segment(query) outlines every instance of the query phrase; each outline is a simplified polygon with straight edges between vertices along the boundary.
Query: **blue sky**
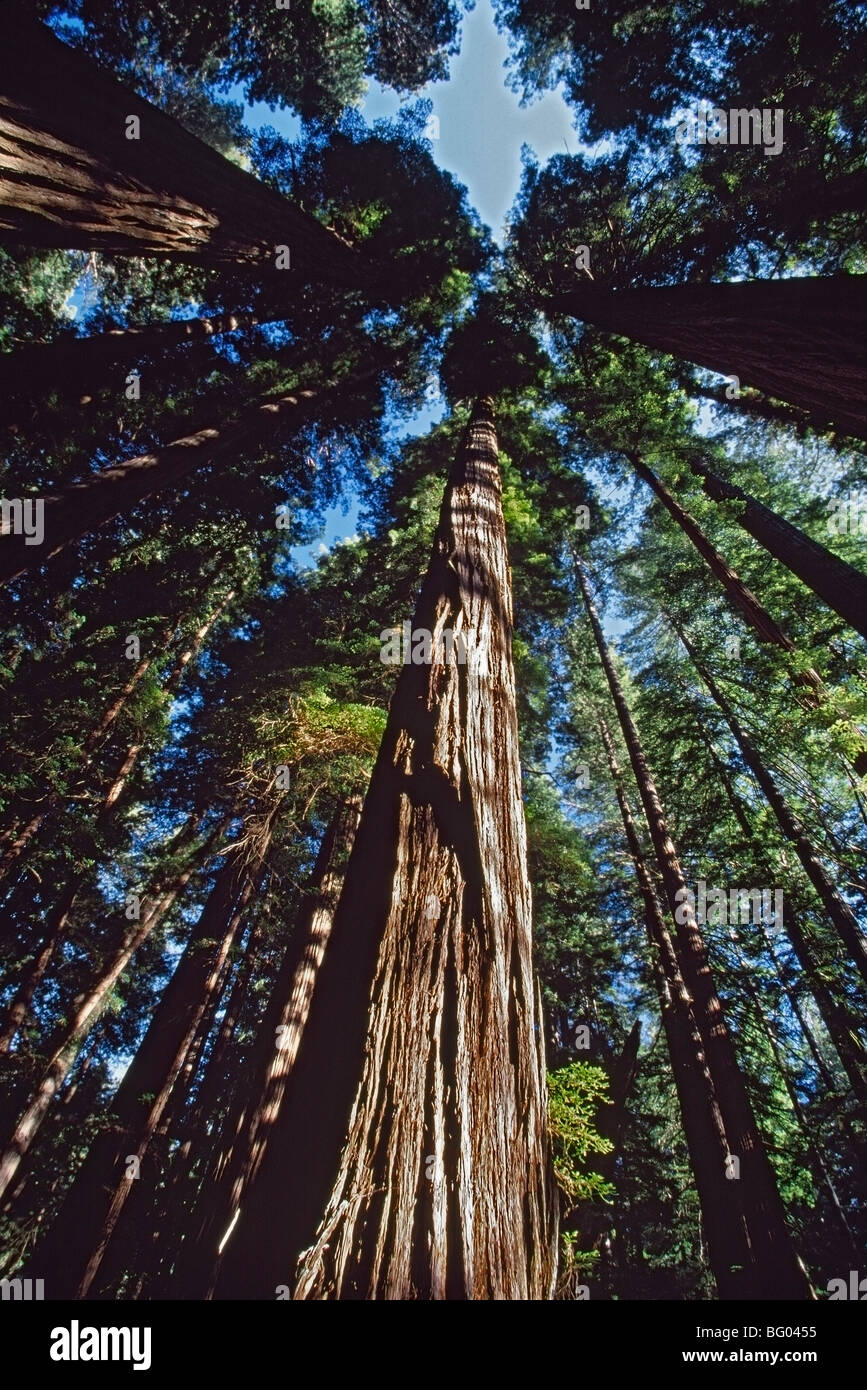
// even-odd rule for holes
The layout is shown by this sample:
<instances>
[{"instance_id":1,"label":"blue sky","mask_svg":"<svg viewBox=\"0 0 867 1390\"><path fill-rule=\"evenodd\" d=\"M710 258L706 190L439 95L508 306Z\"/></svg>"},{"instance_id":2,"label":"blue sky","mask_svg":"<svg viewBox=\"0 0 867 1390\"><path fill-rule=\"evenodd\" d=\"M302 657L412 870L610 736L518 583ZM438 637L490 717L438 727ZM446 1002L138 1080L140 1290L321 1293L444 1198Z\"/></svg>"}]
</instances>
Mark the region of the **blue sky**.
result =
<instances>
[{"instance_id":1,"label":"blue sky","mask_svg":"<svg viewBox=\"0 0 867 1390\"><path fill-rule=\"evenodd\" d=\"M573 115L559 93L550 93L524 108L506 83L507 40L496 31L490 0L477 0L474 10L464 16L459 53L451 60L448 79L427 85L421 92L405 98L373 82L361 110L368 121L396 115L402 101L430 98L439 127L438 138L431 140L434 160L467 188L470 202L498 240L502 239L505 219L517 193L521 174L521 146L527 143L542 163L555 153L576 152L580 144L573 127ZM296 564L308 564L321 549L354 533L358 506L352 501L346 514L340 506L329 509L323 537L313 548L302 547L292 551ZM245 107L245 121L249 126L270 125L288 137L296 137L300 128L298 120L289 113L259 105ZM414 421L403 427L402 433L421 433L442 416L442 407L436 404L426 407Z\"/></svg>"},{"instance_id":2,"label":"blue sky","mask_svg":"<svg viewBox=\"0 0 867 1390\"><path fill-rule=\"evenodd\" d=\"M528 143L543 163L555 152L576 152L580 145L573 127L573 115L559 92L548 94L522 109L518 97L507 88L504 68L507 52L507 39L496 31L490 0L478 0L473 10L463 18L459 53L451 60L448 79L428 84L421 92L405 98L373 82L361 110L368 120L394 116L403 101L429 98L439 122L439 138L431 141L436 164L453 174L468 189L470 201L498 239L502 237L504 219L518 190L521 169L520 154L522 143ZM247 125L269 124L287 136L297 136L300 122L293 115L261 105L244 108Z\"/></svg>"}]
</instances>

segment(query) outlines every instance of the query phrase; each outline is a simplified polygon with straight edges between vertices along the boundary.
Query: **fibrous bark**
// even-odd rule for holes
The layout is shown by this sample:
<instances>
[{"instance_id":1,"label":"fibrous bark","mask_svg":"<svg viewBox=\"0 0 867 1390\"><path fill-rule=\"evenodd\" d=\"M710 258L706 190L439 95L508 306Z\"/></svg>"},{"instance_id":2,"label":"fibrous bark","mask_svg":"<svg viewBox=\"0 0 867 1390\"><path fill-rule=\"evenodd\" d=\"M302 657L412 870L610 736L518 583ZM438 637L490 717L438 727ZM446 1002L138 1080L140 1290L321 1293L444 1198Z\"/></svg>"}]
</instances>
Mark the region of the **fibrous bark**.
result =
<instances>
[{"instance_id":1,"label":"fibrous bark","mask_svg":"<svg viewBox=\"0 0 867 1390\"><path fill-rule=\"evenodd\" d=\"M531 921L511 650L511 599L492 404L478 401L453 468L413 626L431 632L434 652L446 626L467 638L467 664L444 663L441 649L430 665L406 665L398 682L311 1012L281 1115L248 1207L228 1245L217 1297L271 1297L283 1285L298 1299L545 1299L553 1294L557 1224L546 1131L543 1041L531 964ZM307 1247L296 1278L294 1259Z\"/></svg>"},{"instance_id":2,"label":"fibrous bark","mask_svg":"<svg viewBox=\"0 0 867 1390\"><path fill-rule=\"evenodd\" d=\"M181 124L129 90L90 57L58 40L47 27L28 16L22 4L6 2L0 14L0 243L103 251L114 254L167 256L208 265L251 265L272 276L288 295L300 281L339 281L356 287L361 276L360 258L308 214L184 129ZM277 270L276 247L289 247L291 269Z\"/></svg>"}]
</instances>

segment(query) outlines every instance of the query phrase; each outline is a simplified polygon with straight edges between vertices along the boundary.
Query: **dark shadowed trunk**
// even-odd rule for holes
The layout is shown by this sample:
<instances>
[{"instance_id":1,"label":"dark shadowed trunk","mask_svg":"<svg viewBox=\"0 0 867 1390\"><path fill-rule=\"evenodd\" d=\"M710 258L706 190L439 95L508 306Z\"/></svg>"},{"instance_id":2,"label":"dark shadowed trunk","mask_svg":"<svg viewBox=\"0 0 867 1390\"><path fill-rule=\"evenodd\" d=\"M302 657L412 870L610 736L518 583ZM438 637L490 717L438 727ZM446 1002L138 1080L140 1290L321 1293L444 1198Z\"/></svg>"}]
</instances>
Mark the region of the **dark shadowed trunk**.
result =
<instances>
[{"instance_id":1,"label":"dark shadowed trunk","mask_svg":"<svg viewBox=\"0 0 867 1390\"><path fill-rule=\"evenodd\" d=\"M702 480L705 492L716 501L731 501L741 504L732 510L733 518L772 555L782 563L847 623L867 638L867 577L740 488L724 480L699 461L693 460L689 466Z\"/></svg>"},{"instance_id":2,"label":"dark shadowed trunk","mask_svg":"<svg viewBox=\"0 0 867 1390\"><path fill-rule=\"evenodd\" d=\"M171 1284L165 1292L189 1298L211 1295L219 1268L221 1243L232 1227L257 1175L283 1101L288 1079L294 1066L332 928L334 915L361 813L361 796L350 799L333 817L321 843L310 886L300 905L297 923L280 968L246 1077L242 1081L240 1109L232 1108L224 1134L216 1146L200 1190L199 1212L181 1259L177 1285Z\"/></svg>"},{"instance_id":3,"label":"dark shadowed trunk","mask_svg":"<svg viewBox=\"0 0 867 1390\"><path fill-rule=\"evenodd\" d=\"M112 330L83 337L67 332L50 343L28 343L0 356L0 426L19 425L54 392L66 397L77 396L80 404L89 404L95 392L114 382L120 389L124 372L132 371L142 359L161 355L179 344L202 342L216 336L256 324L258 318L248 311L182 320L171 320L140 327ZM29 411L24 402L33 402Z\"/></svg>"},{"instance_id":4,"label":"dark shadowed trunk","mask_svg":"<svg viewBox=\"0 0 867 1390\"><path fill-rule=\"evenodd\" d=\"M831 420L838 430L867 439L867 275L833 276L644 288L616 291L588 286L552 297L549 308L738 379L780 400L815 413L820 421Z\"/></svg>"},{"instance_id":5,"label":"dark shadowed trunk","mask_svg":"<svg viewBox=\"0 0 867 1390\"><path fill-rule=\"evenodd\" d=\"M202 1017L221 981L226 960L236 937L245 906L255 888L277 811L272 811L265 822L252 863L239 851L230 855L219 875L181 958L161 998L148 1029L115 1094L109 1112L109 1126L97 1136L42 1247L35 1252L33 1264L52 1271L51 1298L86 1297L97 1278L120 1221L134 1181L149 1181L150 1169L145 1167L149 1148ZM141 1176L134 1177L135 1159Z\"/></svg>"},{"instance_id":6,"label":"dark shadowed trunk","mask_svg":"<svg viewBox=\"0 0 867 1390\"><path fill-rule=\"evenodd\" d=\"M599 718L599 726L644 907L645 924L650 948L650 959L690 1161L696 1185L708 1247L708 1259L721 1299L741 1297L741 1270L750 1264L750 1242L748 1225L743 1208L741 1183L728 1178L730 1149L691 1000L680 969L677 954L652 875L648 867L616 757L613 741L604 719Z\"/></svg>"},{"instance_id":7,"label":"dark shadowed trunk","mask_svg":"<svg viewBox=\"0 0 867 1390\"><path fill-rule=\"evenodd\" d=\"M43 566L59 550L128 511L147 498L179 482L199 467L233 461L239 454L266 439L277 424L285 421L302 423L308 417L314 402L327 411L327 392L306 387L277 398L261 400L236 417L215 427L208 427L118 465L107 468L85 480L58 488L44 497L44 541L38 545L28 545L26 536L7 532L0 540L0 583L6 583L30 569Z\"/></svg>"},{"instance_id":8,"label":"dark shadowed trunk","mask_svg":"<svg viewBox=\"0 0 867 1390\"><path fill-rule=\"evenodd\" d=\"M69 1021L51 1041L48 1059L35 1090L0 1155L0 1198L4 1194L22 1159L35 1138L53 1100L73 1066L84 1042L99 1017L113 987L135 953L168 913L199 864L210 852L212 837L173 878L150 896L151 903L138 923L126 933L124 940L105 964L101 975L91 990L76 1000Z\"/></svg>"}]
</instances>

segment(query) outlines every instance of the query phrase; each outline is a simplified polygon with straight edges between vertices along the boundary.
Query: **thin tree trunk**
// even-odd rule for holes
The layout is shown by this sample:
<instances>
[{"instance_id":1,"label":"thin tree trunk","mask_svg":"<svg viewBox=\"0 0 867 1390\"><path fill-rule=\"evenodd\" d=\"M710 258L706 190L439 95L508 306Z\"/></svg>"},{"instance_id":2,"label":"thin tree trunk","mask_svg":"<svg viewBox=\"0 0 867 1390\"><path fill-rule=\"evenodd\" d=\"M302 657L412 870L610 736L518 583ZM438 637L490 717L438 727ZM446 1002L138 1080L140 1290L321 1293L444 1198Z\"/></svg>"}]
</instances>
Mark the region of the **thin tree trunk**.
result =
<instances>
[{"instance_id":1,"label":"thin tree trunk","mask_svg":"<svg viewBox=\"0 0 867 1390\"><path fill-rule=\"evenodd\" d=\"M83 759L82 768L88 767L98 746L121 712L132 694L157 657L161 655L177 624L173 622L162 629L155 652L140 660L119 693L109 704L98 723L91 729L82 746ZM63 802L63 796L49 792L44 799L44 805L24 827L17 826L0 836L1 840L12 839L0 859L0 883L25 850L49 814Z\"/></svg>"},{"instance_id":2,"label":"thin tree trunk","mask_svg":"<svg viewBox=\"0 0 867 1390\"><path fill-rule=\"evenodd\" d=\"M233 984L233 963L227 955L219 982L211 992L194 1036L190 1039L159 1122L149 1140L148 1161L153 1180L135 1183L123 1209L122 1226L117 1225L99 1273L99 1295L116 1297L126 1274L135 1269L134 1282L124 1287L124 1298L140 1296L134 1290L143 1288L152 1277L167 1240L175 1247L179 1235L171 1223L170 1213L173 1193L189 1160L190 1143L182 1136L207 1117L208 1098L198 1095L190 1107L190 1098L208 1039L214 1029L216 1019L231 984L226 1013L214 1045L219 1050L221 1039L234 1031L228 1016L237 999L239 981L242 994L250 980L249 969L257 950L259 934L256 922ZM229 929L239 935L256 887L251 880L238 902ZM204 1071L203 1084L213 1078L212 1063L218 1067L222 1058L215 1058L212 1052ZM172 1152L170 1141L172 1137L181 1139Z\"/></svg>"},{"instance_id":3,"label":"thin tree trunk","mask_svg":"<svg viewBox=\"0 0 867 1390\"><path fill-rule=\"evenodd\" d=\"M575 563L577 577L635 775L670 908L677 926L678 958L691 998L722 1118L729 1154L738 1161L738 1180L749 1245L749 1262L731 1275L729 1297L764 1299L801 1299L810 1297L810 1288L793 1249L775 1179L756 1122L708 962L706 948L688 897L689 891L666 822L665 813L643 751L639 736L609 651L581 561L576 552Z\"/></svg>"},{"instance_id":4,"label":"thin tree trunk","mask_svg":"<svg viewBox=\"0 0 867 1390\"><path fill-rule=\"evenodd\" d=\"M791 428L802 438L810 428L822 433L833 432L831 421L819 419L815 413L804 411L774 400L764 394L741 387L737 396L731 397L726 394L728 387L724 385L715 386L702 383L685 373L677 382L686 393L693 398L697 396L754 418Z\"/></svg>"},{"instance_id":5,"label":"thin tree trunk","mask_svg":"<svg viewBox=\"0 0 867 1390\"><path fill-rule=\"evenodd\" d=\"M492 403L479 400L456 456L413 626L433 635L433 663L403 666L295 1069L245 1215L229 1243L217 1296L272 1296L282 1283L299 1299L546 1299L552 1296L556 1274L557 1216L546 1129L543 1035L532 974L530 905L511 652L512 608ZM445 663L437 645L446 626L465 636L466 664ZM311 1239L296 1284L292 1267Z\"/></svg>"},{"instance_id":6,"label":"thin tree trunk","mask_svg":"<svg viewBox=\"0 0 867 1390\"><path fill-rule=\"evenodd\" d=\"M867 1102L867 1058L856 1039L859 1020L851 1013L845 998L832 994L825 977L825 970L820 962L815 937L800 924L799 915L803 909L795 896L791 894L783 925L808 989L813 998L824 1025L854 1091L862 1101ZM748 843L752 843L754 838L750 820L744 805L702 724L699 731L702 741L709 750L733 812ZM824 1081L833 1089L837 1087L817 1049L816 1040L809 1031L793 991L781 980L782 981ZM660 611L681 637L681 628L668 609L664 607ZM688 686L678 677L680 688L688 694ZM769 937L769 948L776 963L772 942ZM762 859L770 869L769 861Z\"/></svg>"},{"instance_id":7,"label":"thin tree trunk","mask_svg":"<svg viewBox=\"0 0 867 1390\"><path fill-rule=\"evenodd\" d=\"M183 1298L212 1296L219 1270L222 1240L236 1221L248 1190L254 1183L283 1102L289 1076L294 1067L329 938L361 812L361 796L349 798L332 819L320 845L310 887L299 908L295 931L281 965L251 1061L252 1078L244 1087L245 1101L242 1113L230 1112L227 1139L230 1148L217 1153L201 1187L204 1208L185 1250L178 1278Z\"/></svg>"},{"instance_id":8,"label":"thin tree trunk","mask_svg":"<svg viewBox=\"0 0 867 1390\"><path fill-rule=\"evenodd\" d=\"M48 343L28 343L0 356L0 426L17 425L24 411L21 402L32 401L37 405L53 392L69 395L77 393L80 404L90 404L94 393L116 378L119 363L129 372L144 358L160 355L181 344L207 341L213 337L258 324L258 317L249 311L183 320L170 320L145 326L111 330L81 338L68 333Z\"/></svg>"},{"instance_id":9,"label":"thin tree trunk","mask_svg":"<svg viewBox=\"0 0 867 1390\"><path fill-rule=\"evenodd\" d=\"M743 973L742 984L756 1013L762 1032L773 1055L774 1061L790 1100L795 1117L816 1172L828 1191L833 1212L853 1256L857 1258L860 1252L853 1230L850 1226L830 1172L816 1141L806 1113L798 1097L789 1068L777 1042L777 1032L765 1013L760 996L750 977L750 967L732 931L733 942L739 965Z\"/></svg>"},{"instance_id":10,"label":"thin tree trunk","mask_svg":"<svg viewBox=\"0 0 867 1390\"><path fill-rule=\"evenodd\" d=\"M112 74L83 53L63 43L17 4L6 2L0 15L0 234L3 244L97 250L113 254L167 256L208 265L247 265L272 276L288 296L299 281L339 281L355 288L363 277L362 259L308 214L185 130L181 124L120 84ZM278 246L289 246L292 272L276 270L275 251Z\"/></svg>"},{"instance_id":11,"label":"thin tree trunk","mask_svg":"<svg viewBox=\"0 0 867 1390\"><path fill-rule=\"evenodd\" d=\"M62 486L44 497L44 542L39 545L27 545L27 537L6 532L0 540L0 583L7 583L33 568L40 567L66 546L95 531L158 492L175 485L199 467L230 462L266 438L282 420L303 422L316 402L327 413L329 391L305 388L274 398L261 400L219 427L207 427L147 453L105 469L83 481ZM363 375L375 375L375 368Z\"/></svg>"},{"instance_id":12,"label":"thin tree trunk","mask_svg":"<svg viewBox=\"0 0 867 1390\"><path fill-rule=\"evenodd\" d=\"M33 1259L52 1271L50 1295L55 1298L86 1298L97 1278L130 1194L132 1183L146 1179L125 1176L132 1158L141 1167L200 1021L219 982L240 921L239 900L249 897L258 875L277 812L271 813L253 865L235 861L234 855L223 866L181 958L161 998L148 1029L115 1094L109 1111L110 1125L97 1136L43 1245Z\"/></svg>"},{"instance_id":13,"label":"thin tree trunk","mask_svg":"<svg viewBox=\"0 0 867 1390\"><path fill-rule=\"evenodd\" d=\"M867 943L861 935L853 912L838 893L804 828L781 794L752 741L705 665L701 661L695 648L682 629L669 615L669 620L711 696L723 715L745 763L753 774L771 808L784 836L793 846L803 867L850 958L867 982Z\"/></svg>"},{"instance_id":14,"label":"thin tree trunk","mask_svg":"<svg viewBox=\"0 0 867 1390\"><path fill-rule=\"evenodd\" d=\"M729 597L746 622L752 627L762 641L778 647L790 654L795 651L795 644L784 632L734 570L724 559L709 540L697 522L675 499L659 478L636 452L628 451L625 455L636 473L651 489L690 540L724 587ZM818 673L810 672L812 684L821 685Z\"/></svg>"},{"instance_id":15,"label":"thin tree trunk","mask_svg":"<svg viewBox=\"0 0 867 1390\"><path fill-rule=\"evenodd\" d=\"M35 994L60 944L64 940L77 898L88 876L86 871L77 874L67 882L59 903L50 915L42 943L30 965L26 969L16 994L10 1006L0 1032L0 1055L8 1053L16 1035L27 1016ZM212 627L232 601L235 591L231 590L218 606L196 630L176 661L164 687L167 693L176 690L188 665L200 648ZM145 745L141 740L129 746L104 796L96 824L96 831L102 829L114 808Z\"/></svg>"},{"instance_id":16,"label":"thin tree trunk","mask_svg":"<svg viewBox=\"0 0 867 1390\"><path fill-rule=\"evenodd\" d=\"M695 1178L707 1246L708 1259L721 1299L741 1297L741 1275L736 1272L750 1265L749 1227L739 1182L728 1179L729 1144L690 996L679 966L677 954L642 846L623 782L612 739L605 720L600 715L598 723L643 904L651 964L691 1166Z\"/></svg>"},{"instance_id":17,"label":"thin tree trunk","mask_svg":"<svg viewBox=\"0 0 867 1390\"><path fill-rule=\"evenodd\" d=\"M188 882L202 857L210 848L213 835L203 848L203 852L193 858L155 898L153 906L133 929L108 963L98 982L77 1005L68 1024L52 1041L50 1054L34 1093L6 1143L0 1146L0 1199L12 1180L23 1157L33 1142L53 1100L75 1062L82 1045L98 1018L112 989L134 954L164 918Z\"/></svg>"},{"instance_id":18,"label":"thin tree trunk","mask_svg":"<svg viewBox=\"0 0 867 1390\"><path fill-rule=\"evenodd\" d=\"M811 412L857 438L867 438L867 275L845 275L731 283L693 284L614 291L590 286L551 297L548 310L569 315L726 375L733 375L775 398Z\"/></svg>"},{"instance_id":19,"label":"thin tree trunk","mask_svg":"<svg viewBox=\"0 0 867 1390\"><path fill-rule=\"evenodd\" d=\"M739 577L714 547L694 518L681 507L662 482L636 453L630 451L625 454L634 469L653 491L705 560L711 570L720 580L735 606L764 642L781 647L789 656L797 652L794 642L771 617ZM809 698L814 705L827 702L828 696L819 673L811 667L801 672L790 667L792 678L797 684L809 686L813 693ZM862 743L854 758L854 765L859 772L867 768L867 747L863 745L864 730L855 725L847 712L832 704L836 716L847 723Z\"/></svg>"},{"instance_id":20,"label":"thin tree trunk","mask_svg":"<svg viewBox=\"0 0 867 1390\"><path fill-rule=\"evenodd\" d=\"M704 491L714 500L722 502L732 501L741 504L733 510L733 518L772 555L783 564L849 625L867 638L867 577L740 488L726 481L698 460L690 460L690 467L702 480Z\"/></svg>"}]
</instances>

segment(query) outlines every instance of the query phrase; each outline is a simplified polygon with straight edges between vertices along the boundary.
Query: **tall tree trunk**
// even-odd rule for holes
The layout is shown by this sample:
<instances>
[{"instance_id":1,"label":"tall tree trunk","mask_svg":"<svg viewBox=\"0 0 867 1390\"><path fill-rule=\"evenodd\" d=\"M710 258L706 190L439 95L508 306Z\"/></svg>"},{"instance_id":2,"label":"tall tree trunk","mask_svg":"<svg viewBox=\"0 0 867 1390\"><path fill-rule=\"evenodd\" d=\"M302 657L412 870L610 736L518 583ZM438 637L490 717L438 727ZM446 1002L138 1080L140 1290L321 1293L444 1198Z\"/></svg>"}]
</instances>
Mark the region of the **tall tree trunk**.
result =
<instances>
[{"instance_id":1,"label":"tall tree trunk","mask_svg":"<svg viewBox=\"0 0 867 1390\"><path fill-rule=\"evenodd\" d=\"M592 286L553 296L548 302L549 311L566 314L726 375L732 375L778 399L817 414L819 420L831 420L840 431L867 439L867 274L733 283L693 284L614 291Z\"/></svg>"},{"instance_id":2,"label":"tall tree trunk","mask_svg":"<svg viewBox=\"0 0 867 1390\"><path fill-rule=\"evenodd\" d=\"M241 1113L229 1112L225 1148L216 1154L200 1190L202 1209L183 1254L179 1274L180 1290L184 1298L210 1297L216 1284L223 1238L235 1223L247 1193L255 1180L281 1108L288 1080L294 1066L332 928L334 916L361 813L361 796L349 798L333 817L321 843L308 892L300 904L296 928L282 962L256 1044L249 1083L244 1085L244 1104Z\"/></svg>"},{"instance_id":3,"label":"tall tree trunk","mask_svg":"<svg viewBox=\"0 0 867 1390\"><path fill-rule=\"evenodd\" d=\"M603 717L598 723L643 904L651 964L691 1166L695 1178L710 1265L721 1299L741 1298L741 1271L751 1263L749 1223L743 1205L741 1183L727 1178L730 1151L724 1123L691 1000L682 975L676 951L643 849L623 782L611 734Z\"/></svg>"},{"instance_id":4,"label":"tall tree trunk","mask_svg":"<svg viewBox=\"0 0 867 1390\"><path fill-rule=\"evenodd\" d=\"M100 977L92 989L77 1002L69 1021L51 1042L49 1056L31 1099L16 1124L13 1132L0 1147L0 1199L5 1192L25 1154L33 1142L53 1100L75 1062L83 1043L99 1017L112 989L134 954L168 913L202 859L209 851L215 836L211 836L200 852L157 893L153 895L153 904L106 963Z\"/></svg>"},{"instance_id":5,"label":"tall tree trunk","mask_svg":"<svg viewBox=\"0 0 867 1390\"><path fill-rule=\"evenodd\" d=\"M170 638L175 624L173 623L164 629L156 651L139 661L119 693L111 702L96 725L91 729L82 746L84 769L88 766L98 746L122 710L138 684ZM63 798L60 794L48 792L43 799L43 804L24 826L16 825L3 835L3 840L8 841L7 847L0 859L0 883L26 849L50 813L62 803Z\"/></svg>"},{"instance_id":6,"label":"tall tree trunk","mask_svg":"<svg viewBox=\"0 0 867 1390\"><path fill-rule=\"evenodd\" d=\"M759 992L755 987L750 976L750 966L743 954L734 932L730 932L742 974L742 984L757 1016L761 1030L773 1056L778 1073L783 1082L817 1178L825 1184L830 1198L832 1211L853 1256L858 1259L860 1251L853 1231L849 1223L831 1174L814 1135L807 1113L801 1103L792 1080L791 1072L777 1040L777 1031L765 1012Z\"/></svg>"},{"instance_id":7,"label":"tall tree trunk","mask_svg":"<svg viewBox=\"0 0 867 1390\"><path fill-rule=\"evenodd\" d=\"M716 501L741 503L733 512L734 519L770 553L793 573L825 603L856 631L867 638L867 577L740 488L726 481L698 460L690 460L690 468L701 478L705 492Z\"/></svg>"},{"instance_id":8,"label":"tall tree trunk","mask_svg":"<svg viewBox=\"0 0 867 1390\"><path fill-rule=\"evenodd\" d=\"M259 943L259 923L256 919L240 966L235 972L228 953L215 989L211 990L193 1036L189 1038L169 1096L148 1144L148 1181L134 1184L122 1213L122 1228L117 1225L99 1272L99 1296L117 1296L119 1287L131 1270L135 1270L134 1283L125 1285L124 1298L140 1296L132 1290L145 1287L158 1263L167 1240L175 1246L179 1235L169 1222L170 1202L180 1174L187 1165L190 1145L183 1135L206 1118L208 1099L199 1093L191 1106L190 1099L209 1037L214 1033L217 1015L225 1005L226 1016L220 1025L214 1045L219 1050L221 1038L233 1032L227 1016L235 1003L239 981L243 990L249 982L250 971ZM237 903L229 930L235 930L237 941L249 912L254 889L252 880ZM212 1051L202 1077L204 1086L213 1077L212 1064L220 1066ZM172 1148L172 1138L180 1141Z\"/></svg>"},{"instance_id":9,"label":"tall tree trunk","mask_svg":"<svg viewBox=\"0 0 867 1390\"><path fill-rule=\"evenodd\" d=\"M299 274L306 281L337 281L355 288L363 277L362 259L308 214L185 130L181 124L120 84L113 75L83 53L59 41L48 28L27 15L24 6L7 1L0 12L0 161L4 167L0 193L0 243L101 251L115 254L168 256L209 265L247 265L273 277L290 294ZM275 248L290 247L292 272L275 270Z\"/></svg>"},{"instance_id":10,"label":"tall tree trunk","mask_svg":"<svg viewBox=\"0 0 867 1390\"><path fill-rule=\"evenodd\" d=\"M705 560L711 570L720 580L734 605L763 641L779 647L791 656L796 652L795 644L763 607L737 574L714 547L694 518L681 507L662 482L638 454L630 451L626 455L634 469L653 491ZM812 693L809 698L814 705L828 701L827 692L818 672L812 668L802 671L789 668L796 684L810 686ZM832 704L836 716L846 722L862 742L853 763L859 772L867 769L867 747L863 745L864 731L860 726L854 725L849 713Z\"/></svg>"},{"instance_id":11,"label":"tall tree trunk","mask_svg":"<svg viewBox=\"0 0 867 1390\"><path fill-rule=\"evenodd\" d=\"M862 1102L867 1102L867 1057L857 1039L859 1020L851 1011L844 993L832 990L826 978L826 968L819 958L821 952L812 931L800 922L804 909L795 894L790 894L784 918L784 930L793 950L805 982L853 1089ZM698 732L711 757L715 772L725 790L730 807L748 843L756 850L750 816L700 718ZM825 1084L836 1090L837 1084L829 1073L794 993L784 981L769 936L768 946L789 999ZM659 610L680 636L683 630L665 606ZM775 872L761 845L761 860L771 873ZM688 684L678 676L678 684L685 694L689 694Z\"/></svg>"},{"instance_id":12,"label":"tall tree trunk","mask_svg":"<svg viewBox=\"0 0 867 1390\"><path fill-rule=\"evenodd\" d=\"M691 541L723 586L739 613L764 642L775 645L790 654L795 651L795 643L784 632L734 570L713 546L696 520L679 504L659 478L635 451L627 451L625 455L636 473L651 489L672 517ZM810 676L816 679L810 683L821 684L818 674L811 671Z\"/></svg>"},{"instance_id":13,"label":"tall tree trunk","mask_svg":"<svg viewBox=\"0 0 867 1390\"><path fill-rule=\"evenodd\" d=\"M126 1177L131 1158L137 1159L140 1170L200 1021L219 982L246 903L254 890L278 809L271 813L252 865L233 854L223 866L181 958L161 998L148 1029L113 1098L109 1112L110 1125L97 1136L45 1240L32 1257L50 1279L49 1295L55 1299L87 1297L113 1240L134 1181L147 1181L147 1177Z\"/></svg>"},{"instance_id":14,"label":"tall tree trunk","mask_svg":"<svg viewBox=\"0 0 867 1390\"><path fill-rule=\"evenodd\" d=\"M729 409L733 409L748 416L794 429L802 439L809 428L824 433L831 432L834 428L829 421L819 419L815 414L798 409L774 400L762 393L741 387L737 396L731 397L725 393L729 388L725 385L711 385L700 382L688 372L678 375L678 383L687 394L694 398L698 396Z\"/></svg>"},{"instance_id":15,"label":"tall tree trunk","mask_svg":"<svg viewBox=\"0 0 867 1390\"><path fill-rule=\"evenodd\" d=\"M37 405L54 391L67 395L77 392L81 404L89 403L94 392L115 380L119 363L129 372L144 358L161 354L180 344L207 341L212 337L257 324L259 319L250 311L206 317L159 322L145 326L111 330L83 337L67 333L48 343L28 343L0 356L0 426L16 425L26 413L21 402L32 401Z\"/></svg>"},{"instance_id":16,"label":"tall tree trunk","mask_svg":"<svg viewBox=\"0 0 867 1390\"><path fill-rule=\"evenodd\" d=\"M79 893L87 880L89 870L75 874L67 883L58 904L51 913L41 943L30 965L26 967L20 984L0 1030L0 1055L8 1053L16 1035L27 1016L36 991L44 978L58 948L65 937ZM166 692L171 693L177 689L189 663L199 650L211 629L232 601L235 591L231 590L194 632L176 660L164 686ZM98 833L105 826L145 745L144 741L136 741L129 746L103 797L95 828Z\"/></svg>"},{"instance_id":17,"label":"tall tree trunk","mask_svg":"<svg viewBox=\"0 0 867 1390\"><path fill-rule=\"evenodd\" d=\"M635 775L670 908L677 926L678 959L692 1002L723 1123L729 1155L738 1160L738 1181L749 1246L749 1263L731 1273L730 1289L739 1284L739 1291L726 1296L759 1299L800 1299L810 1297L809 1285L793 1249L776 1183L756 1122L713 979L703 939L688 897L689 892L666 821L665 813L643 751L640 739L606 642L580 557L575 553L575 570Z\"/></svg>"},{"instance_id":18,"label":"tall tree trunk","mask_svg":"<svg viewBox=\"0 0 867 1390\"><path fill-rule=\"evenodd\" d=\"M746 765L752 772L772 810L784 836L793 845L803 867L850 958L867 982L867 944L861 934L854 913L839 895L816 850L800 821L784 799L754 744L684 631L669 615L669 619L711 696L723 715Z\"/></svg>"},{"instance_id":19,"label":"tall tree trunk","mask_svg":"<svg viewBox=\"0 0 867 1390\"><path fill-rule=\"evenodd\" d=\"M305 388L274 398L260 400L233 419L216 427L205 428L147 453L105 469L83 481L59 487L44 498L44 542L38 546L27 545L27 537L6 532L0 540L0 583L7 583L34 567L40 567L60 550L128 511L150 496L176 484L201 466L227 463L265 438L283 421L303 423L315 402L327 413L329 391ZM375 368L362 375L374 376Z\"/></svg>"},{"instance_id":20,"label":"tall tree trunk","mask_svg":"<svg viewBox=\"0 0 867 1390\"><path fill-rule=\"evenodd\" d=\"M512 608L492 403L479 399L455 460L413 626L433 635L434 662L403 666L295 1069L247 1211L228 1244L218 1296L273 1296L276 1285L292 1287L294 1258L307 1247L293 1296L300 1299L545 1299L554 1292L557 1221L546 1130L543 1037L532 973L530 904L511 651ZM444 662L439 644L448 626L466 639L466 663Z\"/></svg>"}]
</instances>

